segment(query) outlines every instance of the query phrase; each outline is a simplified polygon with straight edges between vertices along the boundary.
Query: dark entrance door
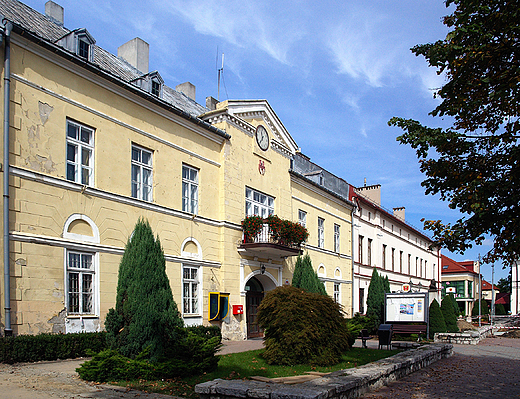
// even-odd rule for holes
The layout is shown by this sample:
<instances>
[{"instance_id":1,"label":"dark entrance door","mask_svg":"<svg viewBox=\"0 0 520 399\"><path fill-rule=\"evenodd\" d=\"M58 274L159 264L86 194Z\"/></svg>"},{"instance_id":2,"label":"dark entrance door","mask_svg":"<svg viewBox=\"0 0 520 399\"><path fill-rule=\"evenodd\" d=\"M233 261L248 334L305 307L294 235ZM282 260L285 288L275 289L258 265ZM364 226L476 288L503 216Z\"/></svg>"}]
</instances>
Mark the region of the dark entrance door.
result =
<instances>
[{"instance_id":1,"label":"dark entrance door","mask_svg":"<svg viewBox=\"0 0 520 399\"><path fill-rule=\"evenodd\" d=\"M264 296L262 284L253 276L246 285L246 309L247 331L247 338L263 337L263 329L259 328L257 317L258 319L258 307Z\"/></svg>"}]
</instances>

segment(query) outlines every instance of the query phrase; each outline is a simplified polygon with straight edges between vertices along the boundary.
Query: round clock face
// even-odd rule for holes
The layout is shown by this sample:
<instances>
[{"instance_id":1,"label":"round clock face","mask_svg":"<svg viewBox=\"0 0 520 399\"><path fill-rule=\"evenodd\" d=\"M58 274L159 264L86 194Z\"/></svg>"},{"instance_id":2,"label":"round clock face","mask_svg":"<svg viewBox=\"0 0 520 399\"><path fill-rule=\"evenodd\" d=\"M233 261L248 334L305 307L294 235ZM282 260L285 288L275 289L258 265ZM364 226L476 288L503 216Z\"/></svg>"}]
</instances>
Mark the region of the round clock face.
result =
<instances>
[{"instance_id":1,"label":"round clock face","mask_svg":"<svg viewBox=\"0 0 520 399\"><path fill-rule=\"evenodd\" d=\"M260 125L259 125L256 130L256 140L260 148L264 151L268 150L269 144L269 138L268 133L264 126Z\"/></svg>"}]
</instances>

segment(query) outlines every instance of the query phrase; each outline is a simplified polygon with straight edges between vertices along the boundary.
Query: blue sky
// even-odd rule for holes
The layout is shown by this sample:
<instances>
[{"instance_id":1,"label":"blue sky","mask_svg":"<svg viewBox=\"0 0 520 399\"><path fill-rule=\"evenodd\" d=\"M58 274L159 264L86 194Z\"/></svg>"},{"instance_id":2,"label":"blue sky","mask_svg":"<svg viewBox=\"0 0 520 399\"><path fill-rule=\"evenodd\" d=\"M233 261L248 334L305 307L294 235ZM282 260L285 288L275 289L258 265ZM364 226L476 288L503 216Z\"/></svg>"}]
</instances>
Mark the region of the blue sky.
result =
<instances>
[{"instance_id":1,"label":"blue sky","mask_svg":"<svg viewBox=\"0 0 520 399\"><path fill-rule=\"evenodd\" d=\"M402 131L386 124L393 115L416 119L431 126L441 126L447 122L427 116L438 102L433 97L433 90L443 85L443 80L424 60L411 54L410 47L444 38L448 30L440 19L451 12L441 0L288 1L206 0L133 0L121 1L54 0L65 8L65 26L70 29L87 28L100 46L117 55L118 46L137 36L150 43L150 70L158 70L169 87L188 81L196 85L198 102L204 105L206 96L217 97L217 69L224 53L224 79L221 84L220 99L267 99L303 152L314 162L356 186L362 186L365 178L368 184L382 184L382 205L387 208L406 206L406 219L411 225L422 228L421 218L454 221L460 216L436 197L426 196L420 184L423 179L414 151L409 147L397 144L396 138ZM484 245L461 254L445 254L459 261L476 258L491 249L487 240ZM26 4L43 13L45 0L25 0ZM498 264L495 268L495 282L508 273ZM484 278L491 282L491 265L483 265Z\"/></svg>"}]
</instances>

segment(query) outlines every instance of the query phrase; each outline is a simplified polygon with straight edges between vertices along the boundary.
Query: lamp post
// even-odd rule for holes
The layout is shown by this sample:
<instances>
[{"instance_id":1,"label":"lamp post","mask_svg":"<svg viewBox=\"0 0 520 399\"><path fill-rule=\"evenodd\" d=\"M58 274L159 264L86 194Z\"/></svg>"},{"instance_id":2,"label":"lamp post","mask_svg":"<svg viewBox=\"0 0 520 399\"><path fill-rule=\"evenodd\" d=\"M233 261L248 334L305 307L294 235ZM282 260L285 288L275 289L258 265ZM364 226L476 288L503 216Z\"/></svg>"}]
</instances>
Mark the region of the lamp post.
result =
<instances>
[{"instance_id":1,"label":"lamp post","mask_svg":"<svg viewBox=\"0 0 520 399\"><path fill-rule=\"evenodd\" d=\"M481 260L480 253L478 258L479 262L479 299L478 303L479 307L479 312L478 317L479 329L481 326L481 311L482 291L482 287L481 268Z\"/></svg>"},{"instance_id":2,"label":"lamp post","mask_svg":"<svg viewBox=\"0 0 520 399\"><path fill-rule=\"evenodd\" d=\"M495 298L494 279L494 262L492 265L492 289L491 308L491 326L493 326L493 324L495 316Z\"/></svg>"}]
</instances>

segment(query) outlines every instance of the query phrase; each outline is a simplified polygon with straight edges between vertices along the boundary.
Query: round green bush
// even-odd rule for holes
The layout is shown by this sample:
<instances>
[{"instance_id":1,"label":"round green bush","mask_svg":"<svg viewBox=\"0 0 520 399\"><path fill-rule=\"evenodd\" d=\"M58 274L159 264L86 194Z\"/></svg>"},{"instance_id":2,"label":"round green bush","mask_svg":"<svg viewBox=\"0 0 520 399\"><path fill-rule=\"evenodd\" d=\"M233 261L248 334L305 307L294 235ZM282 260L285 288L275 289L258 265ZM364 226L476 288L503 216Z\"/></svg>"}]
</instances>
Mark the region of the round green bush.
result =
<instances>
[{"instance_id":1,"label":"round green bush","mask_svg":"<svg viewBox=\"0 0 520 399\"><path fill-rule=\"evenodd\" d=\"M307 292L303 289L290 286L282 286L268 292L259 307L258 320L260 325L265 329L264 334L265 350L263 356L269 364L290 365L303 364L330 365L338 363L341 358L342 353L349 349L349 332L339 304L327 295Z\"/></svg>"}]
</instances>

